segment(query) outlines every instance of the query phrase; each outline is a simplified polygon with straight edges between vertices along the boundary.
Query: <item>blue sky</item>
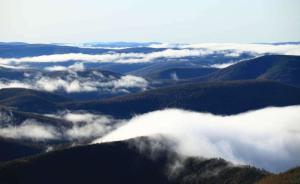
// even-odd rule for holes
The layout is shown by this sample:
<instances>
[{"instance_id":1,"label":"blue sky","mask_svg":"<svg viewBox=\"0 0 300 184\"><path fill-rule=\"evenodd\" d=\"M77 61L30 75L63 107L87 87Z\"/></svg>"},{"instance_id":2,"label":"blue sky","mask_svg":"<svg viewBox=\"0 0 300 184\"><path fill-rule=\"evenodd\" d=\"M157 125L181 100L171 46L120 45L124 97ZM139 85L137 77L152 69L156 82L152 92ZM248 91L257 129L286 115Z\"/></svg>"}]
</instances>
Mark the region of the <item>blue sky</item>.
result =
<instances>
[{"instance_id":1,"label":"blue sky","mask_svg":"<svg viewBox=\"0 0 300 184\"><path fill-rule=\"evenodd\" d=\"M265 42L300 41L300 0L294 0L177 0L0 0L0 41L52 42L79 42L102 41L134 41L145 42L150 41L192 43L211 42L235 42L242 43Z\"/></svg>"}]
</instances>

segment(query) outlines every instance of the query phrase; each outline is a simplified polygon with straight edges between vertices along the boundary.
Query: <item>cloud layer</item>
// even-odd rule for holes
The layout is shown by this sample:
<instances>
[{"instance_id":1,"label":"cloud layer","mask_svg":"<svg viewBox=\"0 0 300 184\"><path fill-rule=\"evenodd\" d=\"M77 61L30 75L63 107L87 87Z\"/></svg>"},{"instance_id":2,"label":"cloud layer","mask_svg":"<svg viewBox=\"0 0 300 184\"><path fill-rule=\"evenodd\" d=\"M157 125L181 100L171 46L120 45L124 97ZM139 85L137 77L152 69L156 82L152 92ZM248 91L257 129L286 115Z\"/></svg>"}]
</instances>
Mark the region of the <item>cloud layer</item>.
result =
<instances>
[{"instance_id":1,"label":"cloud layer","mask_svg":"<svg viewBox=\"0 0 300 184\"><path fill-rule=\"evenodd\" d=\"M163 58L172 58L197 57L206 56L216 54L221 54L226 57L230 57L235 58L239 56L244 53L250 53L255 56L266 54L298 55L300 55L300 45L294 44L277 45L267 44L238 44L230 43L226 44L218 43L203 43L201 44L158 44L152 45L149 47L158 48L166 48L166 50L148 53L109 53L94 55L78 53L58 54L38 56L34 57L14 58L0 58L0 62L7 65L11 64L31 62L52 62L56 63L68 61L73 60L77 61L92 62L104 62L127 63L135 63L152 62L158 59ZM63 70L63 68L57 66L51 69L58 70Z\"/></svg>"},{"instance_id":2,"label":"cloud layer","mask_svg":"<svg viewBox=\"0 0 300 184\"><path fill-rule=\"evenodd\" d=\"M209 114L184 111L182 110L172 109L154 112L135 117L126 124L97 140L93 143L98 143L122 140L143 136L163 135L177 143L176 151L183 155L192 156L199 156L209 158L221 157L234 163L241 164L248 164L275 172L283 171L295 166L300 165L300 113L300 106L293 106L281 108L269 108L232 116L228 116L222 117Z\"/></svg>"},{"instance_id":3,"label":"cloud layer","mask_svg":"<svg viewBox=\"0 0 300 184\"><path fill-rule=\"evenodd\" d=\"M151 46L151 47L158 48L170 48L191 49L203 49L207 51L214 52L219 52L230 51L228 52L227 52L227 56L238 57L241 53L248 52L255 54L272 54L293 55L300 55L300 45L298 44L276 44L278 45L270 44L247 44L225 43L201 43L199 44L156 44Z\"/></svg>"},{"instance_id":4,"label":"cloud layer","mask_svg":"<svg viewBox=\"0 0 300 184\"><path fill-rule=\"evenodd\" d=\"M96 55L85 54L79 53L59 54L39 56L34 57L14 58L0 58L0 62L5 64L31 62L37 62L41 63L46 62L52 62L56 63L68 61L73 60L77 61L100 62L105 62L128 63L137 63L150 62L156 59L163 58L178 58L196 56L201 56L213 53L202 50L194 49L168 49L163 51L148 53L149 54L141 53L111 53Z\"/></svg>"}]
</instances>

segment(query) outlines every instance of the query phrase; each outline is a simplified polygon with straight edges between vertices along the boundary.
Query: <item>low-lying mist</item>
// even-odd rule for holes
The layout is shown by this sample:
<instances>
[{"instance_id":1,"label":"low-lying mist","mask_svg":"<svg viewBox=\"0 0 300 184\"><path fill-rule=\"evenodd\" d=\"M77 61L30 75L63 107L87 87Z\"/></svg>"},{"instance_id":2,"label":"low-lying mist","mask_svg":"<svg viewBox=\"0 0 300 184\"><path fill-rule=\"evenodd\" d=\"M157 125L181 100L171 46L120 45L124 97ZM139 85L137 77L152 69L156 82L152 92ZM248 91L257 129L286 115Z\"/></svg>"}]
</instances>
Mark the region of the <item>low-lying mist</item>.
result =
<instances>
[{"instance_id":1,"label":"low-lying mist","mask_svg":"<svg viewBox=\"0 0 300 184\"><path fill-rule=\"evenodd\" d=\"M247 164L268 170L274 172L284 171L293 167L300 165L300 105L280 108L269 108L240 114L231 116L220 116L204 113L192 112L175 109L169 109L157 111L134 117L125 124L101 138L94 141L94 143L99 143L123 140L143 136L161 135L176 142L176 146L175 151L184 156L198 156L206 158L211 158L220 157L236 164Z\"/></svg>"}]
</instances>

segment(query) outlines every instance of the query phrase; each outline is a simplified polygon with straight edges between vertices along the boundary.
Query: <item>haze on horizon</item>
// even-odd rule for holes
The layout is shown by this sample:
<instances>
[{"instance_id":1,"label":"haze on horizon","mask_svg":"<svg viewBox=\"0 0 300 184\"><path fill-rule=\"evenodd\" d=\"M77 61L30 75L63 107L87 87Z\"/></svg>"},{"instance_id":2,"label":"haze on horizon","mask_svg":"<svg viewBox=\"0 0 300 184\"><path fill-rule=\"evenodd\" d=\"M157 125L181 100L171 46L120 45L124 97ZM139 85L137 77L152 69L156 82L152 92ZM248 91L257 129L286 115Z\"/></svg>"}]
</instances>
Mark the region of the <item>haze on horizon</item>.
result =
<instances>
[{"instance_id":1,"label":"haze on horizon","mask_svg":"<svg viewBox=\"0 0 300 184\"><path fill-rule=\"evenodd\" d=\"M300 0L254 0L250 1L242 0L188 0L184 1L178 0L154 0L150 1L144 0L124 0L120 1L114 0L35 0L0 0L0 41L7 42L15 41L52 43L55 42L69 42L114 41L126 41L147 42L152 41L178 43L224 42L249 43L275 42L300 41Z\"/></svg>"}]
</instances>

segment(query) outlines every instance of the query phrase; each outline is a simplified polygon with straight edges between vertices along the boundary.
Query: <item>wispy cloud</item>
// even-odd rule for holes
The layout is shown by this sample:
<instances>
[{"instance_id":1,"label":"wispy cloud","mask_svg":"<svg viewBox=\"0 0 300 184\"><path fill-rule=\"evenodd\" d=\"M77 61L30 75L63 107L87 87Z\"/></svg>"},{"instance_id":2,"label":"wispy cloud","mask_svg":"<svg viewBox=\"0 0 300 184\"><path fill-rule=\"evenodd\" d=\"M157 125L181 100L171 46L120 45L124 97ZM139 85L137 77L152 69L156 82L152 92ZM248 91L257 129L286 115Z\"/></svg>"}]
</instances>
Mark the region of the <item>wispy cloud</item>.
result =
<instances>
[{"instance_id":1,"label":"wispy cloud","mask_svg":"<svg viewBox=\"0 0 300 184\"><path fill-rule=\"evenodd\" d=\"M80 111L76 112L66 111L60 112L56 114L50 114L46 115L46 116L58 119L57 121L62 120L67 121L71 124L68 126L52 125L47 123L38 121L34 119L28 119L24 121L19 124L14 124L14 116L0 111L0 119L2 123L0 127L0 137L21 140L43 141L48 140L62 140L66 141L79 140L94 139L102 136L106 134L118 126L124 121L120 120L116 120L109 116L98 114L94 114L86 112Z\"/></svg>"},{"instance_id":2,"label":"wispy cloud","mask_svg":"<svg viewBox=\"0 0 300 184\"><path fill-rule=\"evenodd\" d=\"M229 63L215 64L214 64L209 67L218 68L220 69L228 67L237 63L238 62L229 62Z\"/></svg>"},{"instance_id":3,"label":"wispy cloud","mask_svg":"<svg viewBox=\"0 0 300 184\"><path fill-rule=\"evenodd\" d=\"M28 89L33 88L31 84L24 83L19 81L13 80L6 80L4 81L0 81L0 89L7 88L24 88Z\"/></svg>"},{"instance_id":4,"label":"wispy cloud","mask_svg":"<svg viewBox=\"0 0 300 184\"><path fill-rule=\"evenodd\" d=\"M122 123L122 120L118 120L106 115L89 113L90 112L79 111L75 112L69 111L63 111L56 114L48 114L47 116L56 118L68 121L72 123L71 127L67 128L63 130L62 134L65 139L71 140L76 139L76 140L85 139L90 139L103 136L112 130L116 127L121 123Z\"/></svg>"},{"instance_id":5,"label":"wispy cloud","mask_svg":"<svg viewBox=\"0 0 300 184\"><path fill-rule=\"evenodd\" d=\"M48 71L65 71L69 70L80 71L86 70L85 69L84 63L80 63L78 62L72 65L67 67L65 66L61 66L57 65L45 67L44 69Z\"/></svg>"},{"instance_id":6,"label":"wispy cloud","mask_svg":"<svg viewBox=\"0 0 300 184\"><path fill-rule=\"evenodd\" d=\"M44 140L59 139L60 136L57 130L52 126L46 125L39 122L33 119L29 119L25 121L20 125L12 125L4 127L0 127L0 136L2 137L14 139L25 139L40 140L38 141Z\"/></svg>"}]
</instances>

